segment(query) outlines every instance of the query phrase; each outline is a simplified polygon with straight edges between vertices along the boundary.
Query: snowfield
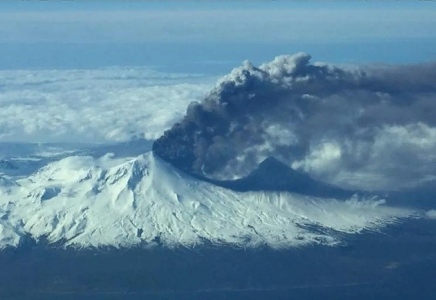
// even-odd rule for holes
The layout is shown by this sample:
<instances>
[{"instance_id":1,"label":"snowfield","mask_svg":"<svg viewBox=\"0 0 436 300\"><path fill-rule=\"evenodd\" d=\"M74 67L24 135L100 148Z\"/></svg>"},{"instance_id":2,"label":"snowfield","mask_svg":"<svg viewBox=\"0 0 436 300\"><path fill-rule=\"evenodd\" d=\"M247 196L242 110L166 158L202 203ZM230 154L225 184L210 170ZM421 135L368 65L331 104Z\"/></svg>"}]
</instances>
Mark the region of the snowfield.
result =
<instances>
[{"instance_id":1,"label":"snowfield","mask_svg":"<svg viewBox=\"0 0 436 300\"><path fill-rule=\"evenodd\" d=\"M346 201L318 198L285 192L236 192L193 178L149 152L135 157L122 157L111 154L100 156L72 155L52 161L30 175L16 177L0 174L0 248L19 245L28 237L74 247L97 247L104 246L127 247L138 245L142 246L159 244L169 247L185 246L192 247L206 241L216 244L227 244L239 247L255 247L264 245L276 248L296 247L315 243L319 244L336 245L344 234L353 234L368 230L378 230L384 226L415 215L415 211L385 205L383 200L361 199L355 196Z\"/></svg>"}]
</instances>

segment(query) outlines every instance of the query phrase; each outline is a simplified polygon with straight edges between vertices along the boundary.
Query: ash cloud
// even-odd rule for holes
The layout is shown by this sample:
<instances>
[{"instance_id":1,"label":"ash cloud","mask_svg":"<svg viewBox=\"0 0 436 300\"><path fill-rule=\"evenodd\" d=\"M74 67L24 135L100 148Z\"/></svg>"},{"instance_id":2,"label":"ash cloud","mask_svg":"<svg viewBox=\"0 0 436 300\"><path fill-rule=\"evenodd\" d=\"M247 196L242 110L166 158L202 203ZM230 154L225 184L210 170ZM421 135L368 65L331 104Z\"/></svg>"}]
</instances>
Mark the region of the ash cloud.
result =
<instances>
[{"instance_id":1,"label":"ash cloud","mask_svg":"<svg viewBox=\"0 0 436 300\"><path fill-rule=\"evenodd\" d=\"M216 179L233 179L246 175L267 157L273 156L292 167L303 170L320 179L346 187L374 190L387 189L394 190L419 184L436 179L436 83L436 64L406 65L391 66L387 65L343 67L310 62L311 57L304 52L289 56L278 56L272 61L256 67L247 61L222 78L202 102L194 102L189 105L185 117L154 143L153 151L162 158L189 172Z\"/></svg>"}]
</instances>

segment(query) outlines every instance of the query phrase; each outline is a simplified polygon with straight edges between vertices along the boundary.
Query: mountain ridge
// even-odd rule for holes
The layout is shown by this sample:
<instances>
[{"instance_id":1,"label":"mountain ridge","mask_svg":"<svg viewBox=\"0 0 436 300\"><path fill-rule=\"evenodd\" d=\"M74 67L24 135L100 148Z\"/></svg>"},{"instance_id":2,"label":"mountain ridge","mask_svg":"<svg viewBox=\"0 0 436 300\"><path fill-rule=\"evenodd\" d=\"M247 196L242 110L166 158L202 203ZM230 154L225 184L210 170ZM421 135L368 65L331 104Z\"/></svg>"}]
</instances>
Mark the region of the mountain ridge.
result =
<instances>
[{"instance_id":1,"label":"mountain ridge","mask_svg":"<svg viewBox=\"0 0 436 300\"><path fill-rule=\"evenodd\" d=\"M207 180L213 183L223 187L242 192L255 191L277 191L297 193L304 195L328 198L347 199L358 191L345 190L330 184L314 179L309 175L294 169L273 157L268 157L258 165L259 166L246 176L235 180Z\"/></svg>"},{"instance_id":2,"label":"mountain ridge","mask_svg":"<svg viewBox=\"0 0 436 300\"><path fill-rule=\"evenodd\" d=\"M262 245L274 248L298 247L311 244L336 245L343 234L354 234L364 230L378 228L415 214L412 210L387 206L380 200L352 197L346 201L316 197L288 192L253 191L239 192L200 180L176 168L151 152L135 157L114 157L111 153L98 158L87 156L70 156L50 163L29 177L19 179L7 186L0 186L0 249L9 246L19 246L25 237L76 247L100 247L104 246L127 247L144 244L149 245L160 244L165 247L194 246L206 241L218 245L233 245L239 247L257 247Z\"/></svg>"}]
</instances>

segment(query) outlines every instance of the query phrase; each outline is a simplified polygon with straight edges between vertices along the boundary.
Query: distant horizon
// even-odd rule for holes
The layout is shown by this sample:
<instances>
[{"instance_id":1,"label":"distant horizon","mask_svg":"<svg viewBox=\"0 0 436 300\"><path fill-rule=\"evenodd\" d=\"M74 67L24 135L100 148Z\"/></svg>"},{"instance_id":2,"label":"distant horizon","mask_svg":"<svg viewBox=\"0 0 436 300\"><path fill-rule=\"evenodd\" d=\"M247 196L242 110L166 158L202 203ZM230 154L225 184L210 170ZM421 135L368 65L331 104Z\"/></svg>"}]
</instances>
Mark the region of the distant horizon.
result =
<instances>
[{"instance_id":1,"label":"distant horizon","mask_svg":"<svg viewBox=\"0 0 436 300\"><path fill-rule=\"evenodd\" d=\"M47 2L5 2L0 5L0 69L62 69L83 68L88 69L112 66L159 66L170 72L198 72L203 68L207 74L225 74L245 60L258 64L273 59L276 55L291 54L302 51L309 53L315 61L328 61L334 63L414 63L436 61L436 31L435 4L424 2L405 3L396 1L379 3L365 2L360 3L278 2L257 2L253 3L235 2L213 3L203 2L185 3L127 2L89 2L79 1ZM201 68L194 64L202 64Z\"/></svg>"}]
</instances>

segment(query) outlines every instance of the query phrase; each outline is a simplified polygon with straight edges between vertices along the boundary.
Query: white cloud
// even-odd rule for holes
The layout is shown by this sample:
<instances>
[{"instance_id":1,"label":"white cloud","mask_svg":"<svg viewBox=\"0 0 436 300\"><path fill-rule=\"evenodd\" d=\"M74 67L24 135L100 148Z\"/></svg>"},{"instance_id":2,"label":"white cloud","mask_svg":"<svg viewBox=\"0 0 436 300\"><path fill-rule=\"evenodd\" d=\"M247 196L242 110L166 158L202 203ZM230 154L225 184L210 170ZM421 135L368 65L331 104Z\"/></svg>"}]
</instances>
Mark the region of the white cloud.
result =
<instances>
[{"instance_id":1,"label":"white cloud","mask_svg":"<svg viewBox=\"0 0 436 300\"><path fill-rule=\"evenodd\" d=\"M334 165L338 166L341 156L341 149L339 145L330 142L326 142L316 146L302 161L297 161L292 164L292 167L295 168L304 167L305 171L309 172L322 173L325 171L330 171L335 168Z\"/></svg>"},{"instance_id":2,"label":"white cloud","mask_svg":"<svg viewBox=\"0 0 436 300\"><path fill-rule=\"evenodd\" d=\"M198 75L174 74L167 74L143 68L107 68L109 69L86 70L0 71L0 141L43 142L104 142L128 140L135 136L143 136L148 139L154 139L158 137L185 113L186 107L191 101L200 100L209 89L213 79Z\"/></svg>"},{"instance_id":3,"label":"white cloud","mask_svg":"<svg viewBox=\"0 0 436 300\"><path fill-rule=\"evenodd\" d=\"M426 216L431 219L436 219L436 210L431 210L427 212L426 211Z\"/></svg>"},{"instance_id":4,"label":"white cloud","mask_svg":"<svg viewBox=\"0 0 436 300\"><path fill-rule=\"evenodd\" d=\"M337 143L333 140L329 142L314 145L304 159L293 163L292 167L301 169L325 180L346 188L370 190L394 190L418 185L436 179L434 175L436 171L434 166L436 161L436 128L422 123L415 123L406 125L385 126L379 129L372 141L359 140ZM341 157L341 152L348 153L352 149L351 153L358 159L362 156L366 156L366 163L356 168L344 166Z\"/></svg>"},{"instance_id":5,"label":"white cloud","mask_svg":"<svg viewBox=\"0 0 436 300\"><path fill-rule=\"evenodd\" d=\"M143 68L117 68L86 70L0 71L0 142L105 142L113 142L126 141L139 136L149 139L157 138L183 116L190 101L200 100L208 93L216 78L198 75L178 74L167 74ZM436 142L436 128L422 123L412 123L407 125L383 126L375 133L373 141L359 140L353 141L338 139L313 141L308 154L302 159L293 163L292 167L302 169L322 180L348 188L369 190L396 189L415 186L427 181L435 180ZM257 164L270 155L271 145L293 144L299 141L294 129L272 124L268 130L271 136L267 143L258 149L247 149L247 153L254 152L263 154L257 158ZM351 154L358 160L364 155L365 164L356 167L343 164Z\"/></svg>"}]
</instances>

